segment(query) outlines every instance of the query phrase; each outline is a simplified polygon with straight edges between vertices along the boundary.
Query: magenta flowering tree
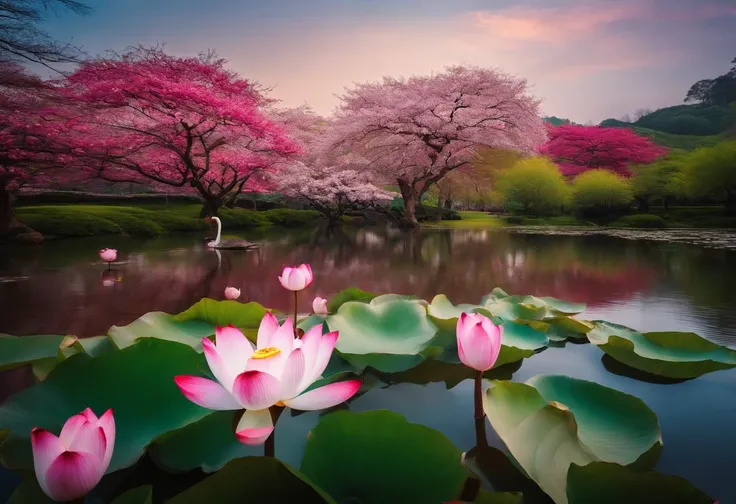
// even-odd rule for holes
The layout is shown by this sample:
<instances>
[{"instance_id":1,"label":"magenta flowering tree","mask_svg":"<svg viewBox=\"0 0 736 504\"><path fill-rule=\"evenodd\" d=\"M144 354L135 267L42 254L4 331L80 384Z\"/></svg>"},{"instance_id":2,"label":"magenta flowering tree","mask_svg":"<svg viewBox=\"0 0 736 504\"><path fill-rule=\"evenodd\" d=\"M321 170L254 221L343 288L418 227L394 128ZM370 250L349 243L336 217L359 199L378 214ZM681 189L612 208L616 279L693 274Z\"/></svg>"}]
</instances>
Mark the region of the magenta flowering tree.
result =
<instances>
[{"instance_id":1,"label":"magenta flowering tree","mask_svg":"<svg viewBox=\"0 0 736 504\"><path fill-rule=\"evenodd\" d=\"M628 128L570 125L549 127L549 141L542 147L541 152L550 156L558 165L563 175L574 176L592 169L605 169L626 177L631 177L629 166L633 164L647 164L666 154L667 150L655 144L651 139L637 134Z\"/></svg>"},{"instance_id":2,"label":"magenta flowering tree","mask_svg":"<svg viewBox=\"0 0 736 504\"><path fill-rule=\"evenodd\" d=\"M415 204L429 187L453 170L469 165L480 147L506 148L531 153L546 140L546 129L539 115L539 101L530 94L525 80L495 70L474 67L454 66L436 75L411 77L407 79L384 78L382 82L359 84L342 95L342 102L326 134L323 147L329 157L338 157L346 154L362 158L366 168L381 180L398 185L404 201L405 217L412 225L416 225Z\"/></svg>"},{"instance_id":3,"label":"magenta flowering tree","mask_svg":"<svg viewBox=\"0 0 736 504\"><path fill-rule=\"evenodd\" d=\"M138 47L122 55L86 61L64 82L63 91L68 98L86 107L84 115L75 119L77 131L86 133L86 142L77 149L102 178L114 182L144 182L159 188L174 188L179 191L196 191L205 201L204 214L215 214L226 198L248 190L263 190L267 181L263 174L298 152L298 145L287 136L283 127L268 115L267 108L272 104L257 85L226 69L224 60L211 53L194 58L182 58L169 55L159 48Z\"/></svg>"}]
</instances>

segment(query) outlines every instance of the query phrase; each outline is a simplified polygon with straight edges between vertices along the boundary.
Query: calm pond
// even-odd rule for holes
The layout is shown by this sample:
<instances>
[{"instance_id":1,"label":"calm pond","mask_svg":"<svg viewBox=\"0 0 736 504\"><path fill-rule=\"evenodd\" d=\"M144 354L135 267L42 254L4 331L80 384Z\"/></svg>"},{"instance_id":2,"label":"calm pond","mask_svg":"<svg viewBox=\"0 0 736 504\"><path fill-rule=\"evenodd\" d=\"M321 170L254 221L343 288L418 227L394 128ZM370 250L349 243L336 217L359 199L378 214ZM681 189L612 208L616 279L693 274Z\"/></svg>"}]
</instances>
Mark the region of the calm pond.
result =
<instances>
[{"instance_id":1,"label":"calm pond","mask_svg":"<svg viewBox=\"0 0 736 504\"><path fill-rule=\"evenodd\" d=\"M474 303L497 286L512 294L548 295L589 305L582 318L602 319L647 331L691 331L736 349L736 251L702 248L694 245L625 239L607 236L561 236L473 230L427 231L406 234L395 230L346 228L327 233L316 230L278 231L242 235L263 245L258 251L208 251L201 236L176 236L146 241L113 237L53 241L36 248L0 248L0 333L98 335L113 325L126 325L148 311L180 312L204 296L222 299L225 286L241 287L241 301L257 301L268 307L290 310L291 296L276 279L284 265L311 263L316 280L301 298L305 312L316 295L327 297L351 285L372 292L414 294L430 301L436 293L444 293L455 303ZM512 377L522 382L538 374L562 374L594 381L637 396L657 413L663 434L664 448L657 470L682 476L723 503L736 503L736 486L732 483L736 445L736 369L712 373L693 380L672 384L657 384L638 380L600 357L604 354L592 344L569 344L564 348L550 348L526 360ZM375 388L349 404L352 410L389 409L443 432L462 451L474 445L472 381L468 379L448 391L443 381L427 385L401 384L384 389ZM278 425L277 457L298 467L308 431L320 420L317 412L285 417ZM0 401L29 382L27 370L0 374ZM109 274L96 253L103 247L117 248L120 256ZM489 426L489 440L496 446L502 445ZM242 455L261 452L242 446Z\"/></svg>"}]
</instances>

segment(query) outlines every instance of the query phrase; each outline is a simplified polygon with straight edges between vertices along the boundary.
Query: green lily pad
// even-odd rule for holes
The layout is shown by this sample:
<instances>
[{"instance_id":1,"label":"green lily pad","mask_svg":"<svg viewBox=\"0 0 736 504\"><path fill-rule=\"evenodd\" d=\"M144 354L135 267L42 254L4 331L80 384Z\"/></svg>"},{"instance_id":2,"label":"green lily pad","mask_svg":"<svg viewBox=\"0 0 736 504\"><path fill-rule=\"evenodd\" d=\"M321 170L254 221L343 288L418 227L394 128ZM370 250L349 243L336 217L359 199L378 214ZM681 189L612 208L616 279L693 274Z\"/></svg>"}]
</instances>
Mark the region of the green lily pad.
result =
<instances>
[{"instance_id":1,"label":"green lily pad","mask_svg":"<svg viewBox=\"0 0 736 504\"><path fill-rule=\"evenodd\" d=\"M350 301L363 302L367 303L376 297L378 297L378 294L370 293L357 288L352 287L339 292L328 300L328 311L332 313L336 312L342 305Z\"/></svg>"},{"instance_id":2,"label":"green lily pad","mask_svg":"<svg viewBox=\"0 0 736 504\"><path fill-rule=\"evenodd\" d=\"M509 382L496 382L485 392L484 409L493 427L523 469L558 504L567 504L566 489L567 471L570 464L585 465L594 461L614 462L624 465L636 464L645 468L654 464L662 448L661 434L656 415L638 398L595 383L563 376L535 376L525 384Z\"/></svg>"},{"instance_id":3,"label":"green lily pad","mask_svg":"<svg viewBox=\"0 0 736 504\"><path fill-rule=\"evenodd\" d=\"M171 499L166 504L198 504L209 502L220 504L240 504L244 502L250 502L262 504L283 504L287 503L312 504L338 504L322 490L312 484L303 474L274 458L268 457L246 457L231 461L221 470Z\"/></svg>"},{"instance_id":4,"label":"green lily pad","mask_svg":"<svg viewBox=\"0 0 736 504\"><path fill-rule=\"evenodd\" d=\"M591 503L602 504L650 504L656 502L671 504L713 504L714 499L695 487L685 479L677 476L663 474L655 471L635 471L617 464L600 462L593 462L583 467L573 463L569 469L567 477L567 496L570 504L587 504Z\"/></svg>"},{"instance_id":5,"label":"green lily pad","mask_svg":"<svg viewBox=\"0 0 736 504\"><path fill-rule=\"evenodd\" d=\"M383 504L391 502L406 504L421 504L451 501L460 495L467 473L461 464L461 453L443 434L425 426L407 422L403 416L386 410L375 410L362 413L339 411L325 416L311 433L301 465L302 472L339 502L360 502L364 504Z\"/></svg>"},{"instance_id":6,"label":"green lily pad","mask_svg":"<svg viewBox=\"0 0 736 504\"><path fill-rule=\"evenodd\" d=\"M198 468L208 473L214 472L222 468L225 464L234 459L249 456L263 455L263 446L248 446L239 442L234 434L234 415L239 421L242 411L216 411L195 422L173 431L167 433L157 439L149 448L149 454L158 466L169 472L183 472Z\"/></svg>"},{"instance_id":7,"label":"green lily pad","mask_svg":"<svg viewBox=\"0 0 736 504\"><path fill-rule=\"evenodd\" d=\"M500 289L496 288L488 295L483 297L481 304L494 314L508 320L526 319L531 320L542 320L555 317L573 315L583 312L586 308L586 304L565 301L550 297L523 296L511 295Z\"/></svg>"},{"instance_id":8,"label":"green lily pad","mask_svg":"<svg viewBox=\"0 0 736 504\"><path fill-rule=\"evenodd\" d=\"M125 326L112 326L108 333L114 344L120 349L129 347L138 341L149 338L163 340L185 344L200 352L202 351L202 338L215 334L215 325L205 321L192 319L180 320L169 314L162 312L149 312L133 322Z\"/></svg>"},{"instance_id":9,"label":"green lily pad","mask_svg":"<svg viewBox=\"0 0 736 504\"><path fill-rule=\"evenodd\" d=\"M478 492L478 496L471 502L478 504L524 504L524 498L521 493L503 492L489 492L482 489Z\"/></svg>"},{"instance_id":10,"label":"green lily pad","mask_svg":"<svg viewBox=\"0 0 736 504\"><path fill-rule=\"evenodd\" d=\"M34 475L28 475L16 488L8 500L6 504L53 504L56 502L47 496L40 487Z\"/></svg>"},{"instance_id":11,"label":"green lily pad","mask_svg":"<svg viewBox=\"0 0 736 504\"><path fill-rule=\"evenodd\" d=\"M149 442L165 432L184 426L205 416L209 411L189 402L180 392L174 382L174 376L182 374L200 375L206 367L203 356L185 345L149 337L123 350L101 355L93 358L82 352L59 364L46 380L16 394L0 405L0 429L10 429L12 435L0 445L0 460L7 468L15 470L33 470L33 463L29 437L32 427L46 428L58 434L65 420L89 407L98 415L113 407L116 426L116 438L114 454L108 473L132 465L140 458Z\"/></svg>"},{"instance_id":12,"label":"green lily pad","mask_svg":"<svg viewBox=\"0 0 736 504\"><path fill-rule=\"evenodd\" d=\"M561 300L551 297L544 296L539 298L544 302L552 313L563 315L572 315L581 313L585 311L587 307L585 303L578 303Z\"/></svg>"},{"instance_id":13,"label":"green lily pad","mask_svg":"<svg viewBox=\"0 0 736 504\"><path fill-rule=\"evenodd\" d=\"M153 500L153 488L149 485L145 485L143 486L137 487L127 491L113 500L111 504L152 504Z\"/></svg>"},{"instance_id":14,"label":"green lily pad","mask_svg":"<svg viewBox=\"0 0 736 504\"><path fill-rule=\"evenodd\" d=\"M78 353L85 353L90 356L95 357L104 353L111 352L116 350L115 346L112 341L108 336L98 336L80 339L73 336L65 336L59 346L56 357L46 358L33 362L32 367L34 375L39 381L43 381L56 367L60 363Z\"/></svg>"},{"instance_id":15,"label":"green lily pad","mask_svg":"<svg viewBox=\"0 0 736 504\"><path fill-rule=\"evenodd\" d=\"M411 383L423 385L436 382L444 382L448 390L453 388L461 382L468 379L474 379L476 371L462 364L445 362L440 360L430 359L409 370L398 373L389 374L385 379L388 383ZM512 376L521 366L521 359L504 365L496 365L490 370L484 372L483 377L490 380L510 380Z\"/></svg>"},{"instance_id":16,"label":"green lily pad","mask_svg":"<svg viewBox=\"0 0 736 504\"><path fill-rule=\"evenodd\" d=\"M176 321L185 321L196 320L203 321L216 326L226 326L230 324L240 328L258 328L262 319L268 310L258 303L254 302L242 303L232 300L228 300L220 301L208 298L204 298L185 311L175 316Z\"/></svg>"},{"instance_id":17,"label":"green lily pad","mask_svg":"<svg viewBox=\"0 0 736 504\"><path fill-rule=\"evenodd\" d=\"M462 304L455 305L443 294L437 294L432 300L428 307L428 313L433 317L440 320L457 320L463 312L468 313L474 313L479 310L486 311L482 305Z\"/></svg>"},{"instance_id":18,"label":"green lily pad","mask_svg":"<svg viewBox=\"0 0 736 504\"><path fill-rule=\"evenodd\" d=\"M710 372L736 367L736 352L711 342L694 333L678 332L660 332L640 333L624 326L603 321L593 321L594 329L587 333L588 340L613 358L633 368L653 374L670 378L694 378Z\"/></svg>"},{"instance_id":19,"label":"green lily pad","mask_svg":"<svg viewBox=\"0 0 736 504\"><path fill-rule=\"evenodd\" d=\"M378 303L347 302L334 314L327 317L326 322L331 331L340 331L335 350L360 371L368 366L383 372L396 372L406 370L419 364L427 357L436 356L442 353L444 347L439 342L438 329L427 317L426 308L420 304L407 300L394 300Z\"/></svg>"},{"instance_id":20,"label":"green lily pad","mask_svg":"<svg viewBox=\"0 0 736 504\"><path fill-rule=\"evenodd\" d=\"M388 294L384 294L375 297L369 301L372 305L377 305L389 302L398 301L408 301L420 304L424 306L429 305L426 301L414 295Z\"/></svg>"},{"instance_id":21,"label":"green lily pad","mask_svg":"<svg viewBox=\"0 0 736 504\"><path fill-rule=\"evenodd\" d=\"M4 334L0 334L0 371L12 369L26 365L42 359L56 357L60 346L64 338L62 335L47 335L15 336Z\"/></svg>"}]
</instances>

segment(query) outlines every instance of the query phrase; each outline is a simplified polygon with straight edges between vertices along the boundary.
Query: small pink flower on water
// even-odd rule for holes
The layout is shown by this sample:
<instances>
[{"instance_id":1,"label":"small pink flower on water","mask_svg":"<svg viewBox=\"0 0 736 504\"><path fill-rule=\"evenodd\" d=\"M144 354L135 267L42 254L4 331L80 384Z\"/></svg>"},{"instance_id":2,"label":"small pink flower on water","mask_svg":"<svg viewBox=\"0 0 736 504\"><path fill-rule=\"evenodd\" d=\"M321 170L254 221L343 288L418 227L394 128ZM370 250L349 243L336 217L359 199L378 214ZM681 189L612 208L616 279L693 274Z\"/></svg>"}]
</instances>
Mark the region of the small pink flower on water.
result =
<instances>
[{"instance_id":1,"label":"small pink flower on water","mask_svg":"<svg viewBox=\"0 0 736 504\"><path fill-rule=\"evenodd\" d=\"M328 315L327 300L321 297L316 297L313 301L313 312L318 315Z\"/></svg>"},{"instance_id":2,"label":"small pink flower on water","mask_svg":"<svg viewBox=\"0 0 736 504\"><path fill-rule=\"evenodd\" d=\"M463 364L478 371L486 371L491 369L497 360L501 347L502 327L494 325L489 318L477 313L462 313L457 322L456 332L459 358Z\"/></svg>"},{"instance_id":3,"label":"small pink flower on water","mask_svg":"<svg viewBox=\"0 0 736 504\"><path fill-rule=\"evenodd\" d=\"M235 300L239 298L241 293L242 292L238 289L234 287L227 287L224 292L226 299L231 300Z\"/></svg>"},{"instance_id":4,"label":"small pink flower on water","mask_svg":"<svg viewBox=\"0 0 736 504\"><path fill-rule=\"evenodd\" d=\"M263 444L273 431L274 427L269 410L273 406L283 406L306 411L326 409L346 401L356 393L361 384L361 379L336 382L305 392L322 375L331 357L338 335L337 331L322 335L322 325L317 325L305 333L301 339L295 339L292 319L288 318L280 327L274 314L267 313L262 320L258 331L256 348L236 327L216 327L216 342L212 343L207 337L202 340L207 363L217 381L195 376L176 376L175 382L186 398L202 407L214 410L246 410L236 428L236 436L243 444L254 445Z\"/></svg>"},{"instance_id":5,"label":"small pink flower on water","mask_svg":"<svg viewBox=\"0 0 736 504\"><path fill-rule=\"evenodd\" d=\"M100 258L104 261L109 263L114 262L117 258L117 250L115 249L110 249L106 248L100 250L99 253Z\"/></svg>"},{"instance_id":6,"label":"small pink flower on water","mask_svg":"<svg viewBox=\"0 0 736 504\"><path fill-rule=\"evenodd\" d=\"M284 268L281 276L279 276L279 280L282 286L287 289L293 291L299 291L304 289L312 283L313 279L312 271L310 265L307 264L303 264L297 267L286 267Z\"/></svg>"},{"instance_id":7,"label":"small pink flower on water","mask_svg":"<svg viewBox=\"0 0 736 504\"><path fill-rule=\"evenodd\" d=\"M31 432L31 437L35 474L41 489L52 499L58 501L69 501L81 498L91 491L98 483L108 468L112 457L115 440L115 425L112 408L108 410L99 418L88 408L81 413L70 417L65 423L58 437L47 430L35 428Z\"/></svg>"}]
</instances>

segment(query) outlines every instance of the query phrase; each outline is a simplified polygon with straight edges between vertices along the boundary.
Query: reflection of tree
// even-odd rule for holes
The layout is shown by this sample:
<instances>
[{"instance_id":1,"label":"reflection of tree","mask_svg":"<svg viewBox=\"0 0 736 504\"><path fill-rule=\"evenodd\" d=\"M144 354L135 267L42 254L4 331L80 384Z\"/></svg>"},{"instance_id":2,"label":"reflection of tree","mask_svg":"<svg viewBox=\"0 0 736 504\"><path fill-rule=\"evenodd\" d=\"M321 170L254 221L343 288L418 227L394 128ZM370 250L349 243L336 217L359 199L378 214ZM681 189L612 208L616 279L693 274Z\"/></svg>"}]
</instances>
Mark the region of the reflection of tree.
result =
<instances>
[{"instance_id":1,"label":"reflection of tree","mask_svg":"<svg viewBox=\"0 0 736 504\"><path fill-rule=\"evenodd\" d=\"M313 296L328 296L352 285L372 292L414 294L429 300L438 293L445 293L455 302L477 302L496 285L512 293L546 295L595 304L624 299L649 288L655 279L677 264L663 259L661 246L599 237L543 236L512 234L496 230L442 230L403 232L380 227L357 228L345 226L326 230L314 229L257 231L244 233L244 238L262 243L258 251L221 251L221 260L196 236L177 236L147 241L101 239L50 243L26 256L12 256L0 266L0 276L30 276L27 280L0 284L0 302L8 315L0 318L0 332L21 333L70 333L84 336L104 333L111 324L126 324L148 311L159 310L174 313L183 310L204 296L221 299L226 285L241 288L241 301L255 300L269 307L288 311L293 300L276 279L284 266L311 263L316 280L300 297L300 306L308 307ZM122 262L118 267L124 279L112 288L103 288L100 282L101 265L95 253L102 245L119 248ZM707 268L707 259L697 269Z\"/></svg>"}]
</instances>

